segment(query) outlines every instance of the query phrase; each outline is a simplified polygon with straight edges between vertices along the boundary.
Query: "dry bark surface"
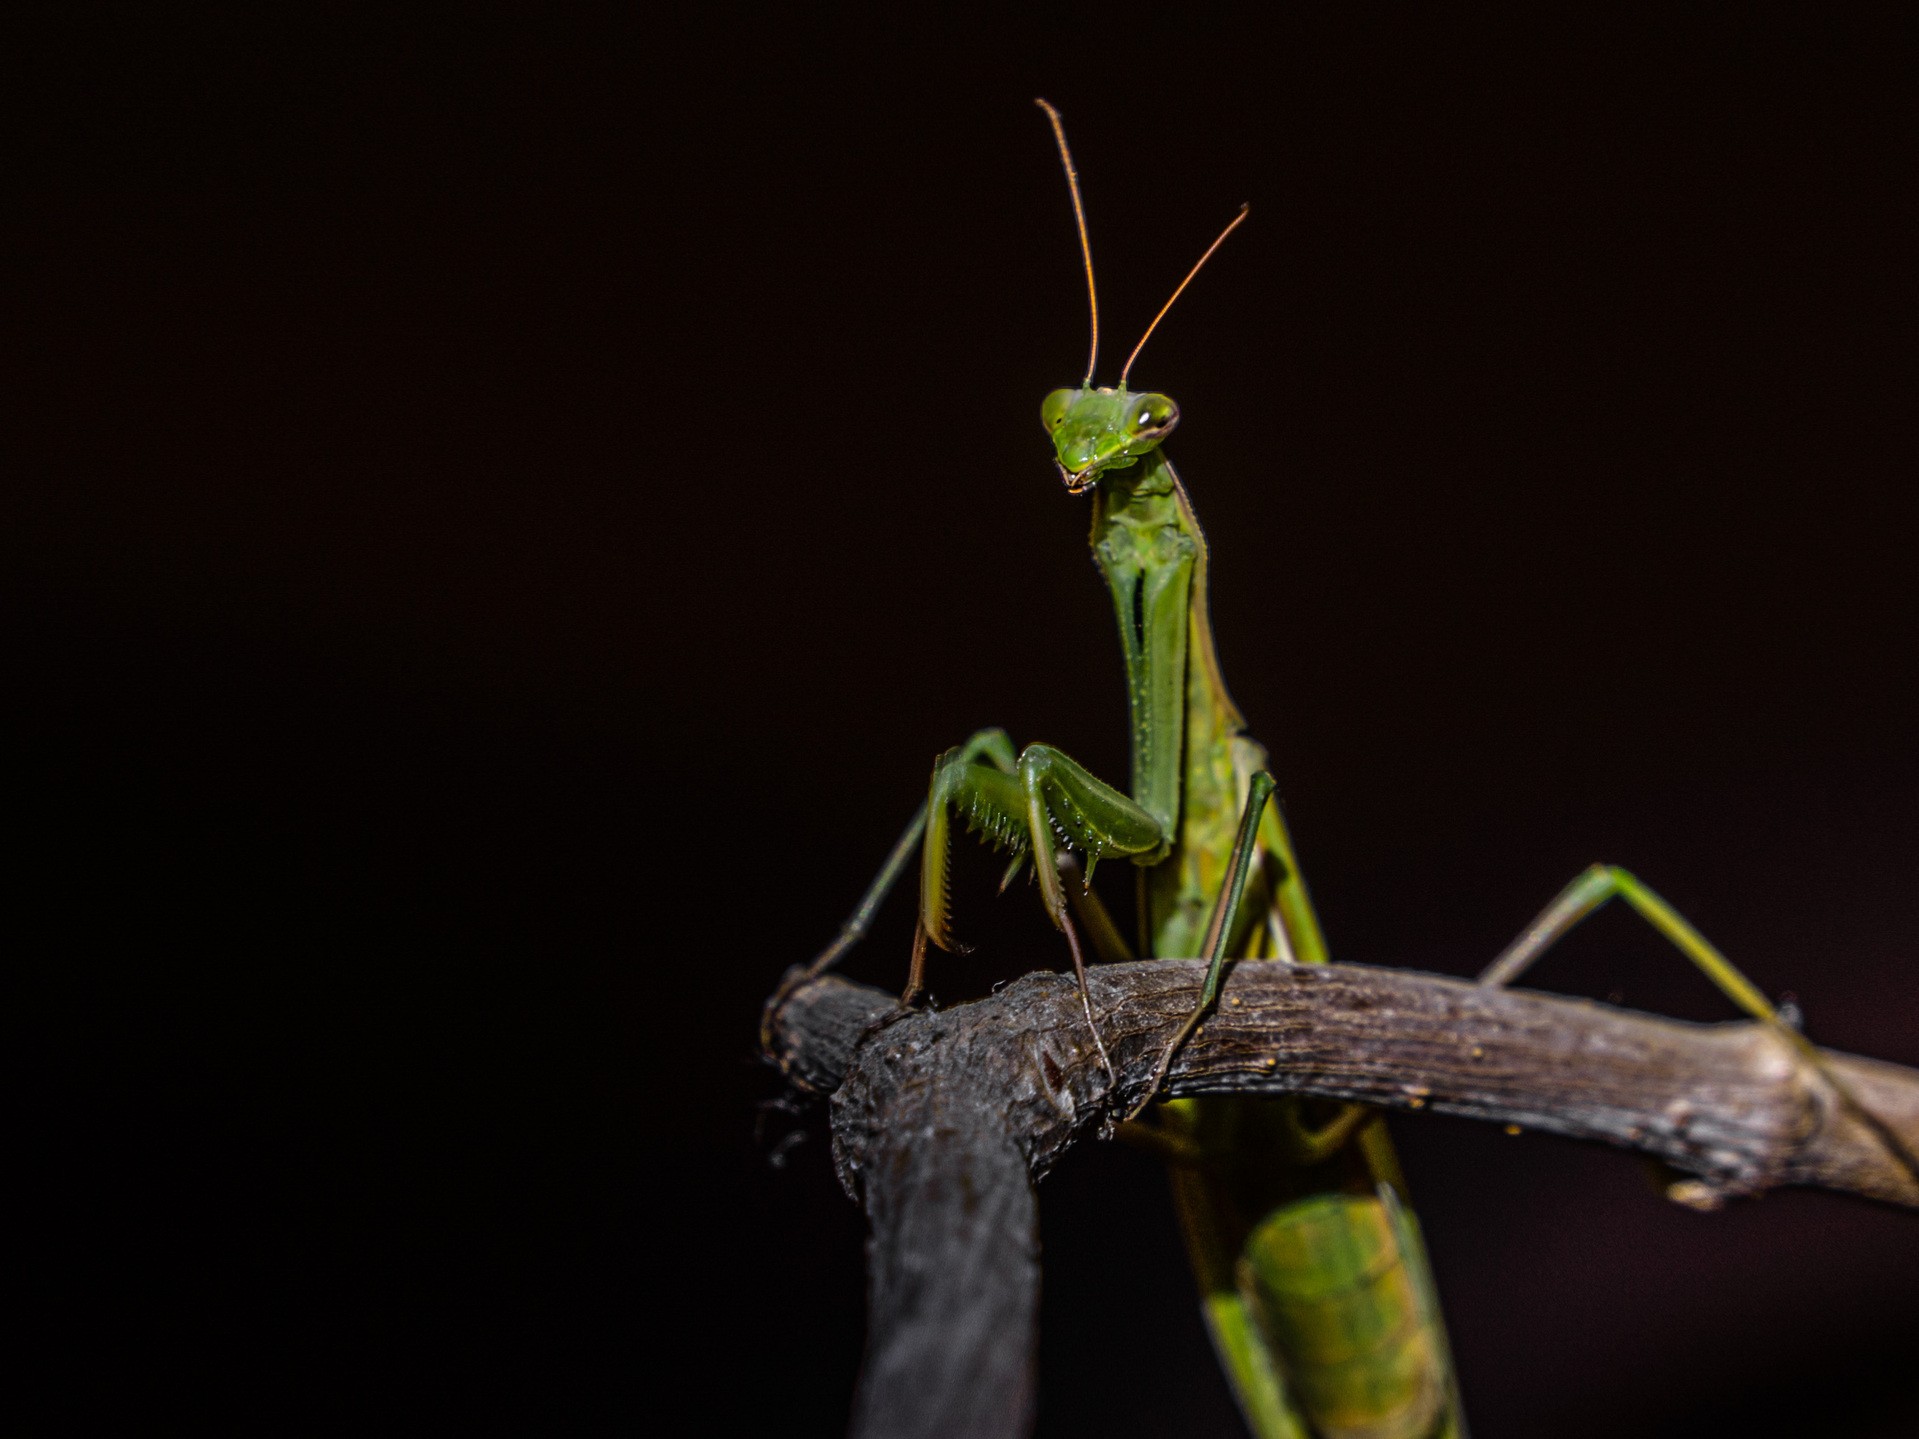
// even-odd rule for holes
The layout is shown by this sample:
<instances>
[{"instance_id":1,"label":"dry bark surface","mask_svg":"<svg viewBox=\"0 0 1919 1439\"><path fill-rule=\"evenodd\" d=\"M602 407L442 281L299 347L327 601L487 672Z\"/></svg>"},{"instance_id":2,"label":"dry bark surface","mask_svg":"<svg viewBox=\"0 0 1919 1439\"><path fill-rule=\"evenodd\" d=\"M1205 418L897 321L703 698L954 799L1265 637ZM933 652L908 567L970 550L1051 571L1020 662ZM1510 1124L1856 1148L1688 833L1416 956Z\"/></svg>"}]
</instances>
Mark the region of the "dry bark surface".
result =
<instances>
[{"instance_id":1,"label":"dry bark surface","mask_svg":"<svg viewBox=\"0 0 1919 1439\"><path fill-rule=\"evenodd\" d=\"M843 1185L868 1213L869 1334L851 1429L856 1437L1023 1435L1032 1425L1039 1262L1034 1184L1079 1138L1106 1131L1142 1097L1159 1052L1195 1003L1204 967L1198 960L1103 965L1090 972L1093 1007L1118 1082L1100 1064L1070 977L1033 973L986 999L941 1011L899 1012L891 995L831 976L783 985L766 1010L767 1055L798 1088L830 1095L834 1158ZM1919 1207L1919 1182L1897 1152L1919 1150L1919 1070L1822 1050L1820 1055L1859 1104L1852 1105L1782 1037L1759 1023L1695 1025L1583 1001L1381 968L1268 961L1236 965L1217 1007L1170 1069L1165 1094L1307 1095L1458 1115L1610 1144L1656 1157L1686 1175L1667 1191L1676 1201L1703 1208L1786 1184L1824 1187Z\"/></svg>"}]
</instances>

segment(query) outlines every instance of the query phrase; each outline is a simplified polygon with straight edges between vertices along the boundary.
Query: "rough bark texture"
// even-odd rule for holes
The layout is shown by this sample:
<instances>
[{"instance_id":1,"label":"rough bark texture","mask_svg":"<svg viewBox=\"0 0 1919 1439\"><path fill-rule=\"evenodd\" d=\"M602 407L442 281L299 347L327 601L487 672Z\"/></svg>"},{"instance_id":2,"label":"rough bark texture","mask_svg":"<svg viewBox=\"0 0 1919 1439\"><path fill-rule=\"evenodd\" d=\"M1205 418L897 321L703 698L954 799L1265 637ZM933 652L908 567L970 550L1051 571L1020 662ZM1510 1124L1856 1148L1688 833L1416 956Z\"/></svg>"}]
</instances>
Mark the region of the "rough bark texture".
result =
<instances>
[{"instance_id":1,"label":"rough bark texture","mask_svg":"<svg viewBox=\"0 0 1919 1439\"><path fill-rule=\"evenodd\" d=\"M851 1430L856 1437L1020 1435L1031 1426L1039 1269L1034 1184L1078 1137L1107 1125L1140 1097L1159 1051L1195 1002L1203 966L1194 960L1102 965L1090 976L1095 1013L1119 1080L1111 1086L1094 1053L1071 979L1034 973L977 1003L894 1017L891 996L829 976L778 993L767 1010L768 1055L796 1085L832 1096L834 1154L841 1181L869 1214L869 1339ZM1778 1036L1756 1024L1693 1025L1581 1001L1372 967L1263 962L1237 965L1219 1005L1171 1068L1169 1094L1306 1094L1508 1123L1642 1151L1694 1176L1669 1190L1676 1201L1701 1206L1783 1185L1813 1185L1919 1207L1919 1185L1873 1130ZM1828 1065L1908 1151L1919 1149L1919 1070L1824 1051Z\"/></svg>"}]
</instances>

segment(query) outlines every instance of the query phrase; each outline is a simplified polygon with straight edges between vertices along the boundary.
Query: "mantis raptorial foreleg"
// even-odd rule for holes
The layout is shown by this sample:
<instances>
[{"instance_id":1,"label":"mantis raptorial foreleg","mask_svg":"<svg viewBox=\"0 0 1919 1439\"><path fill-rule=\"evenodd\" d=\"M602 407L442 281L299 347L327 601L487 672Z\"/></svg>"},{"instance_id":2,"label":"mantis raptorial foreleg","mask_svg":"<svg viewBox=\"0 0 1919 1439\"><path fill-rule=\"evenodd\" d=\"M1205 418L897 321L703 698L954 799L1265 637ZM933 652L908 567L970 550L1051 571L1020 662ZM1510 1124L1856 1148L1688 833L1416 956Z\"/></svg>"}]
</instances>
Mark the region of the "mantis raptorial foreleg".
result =
<instances>
[{"instance_id":1,"label":"mantis raptorial foreleg","mask_svg":"<svg viewBox=\"0 0 1919 1439\"><path fill-rule=\"evenodd\" d=\"M854 910L833 941L804 968L803 978L813 978L831 968L847 951L865 937L878 910L910 862L925 832L927 809L924 803L918 808ZM1003 729L987 728L976 732L955 752L969 759L986 757L1009 772L1017 762L1010 738Z\"/></svg>"},{"instance_id":2,"label":"mantis raptorial foreleg","mask_svg":"<svg viewBox=\"0 0 1919 1439\"><path fill-rule=\"evenodd\" d=\"M1618 896L1690 960L1743 1011L1772 1029L1835 1092L1842 1104L1873 1131L1902 1167L1919 1181L1919 1158L1875 1115L1863 1105L1826 1062L1809 1040L1786 1020L1758 988L1670 904L1631 873L1617 866L1595 864L1573 880L1479 976L1481 986L1502 986L1513 982L1583 918Z\"/></svg>"},{"instance_id":3,"label":"mantis raptorial foreleg","mask_svg":"<svg viewBox=\"0 0 1919 1439\"><path fill-rule=\"evenodd\" d=\"M1138 804L1050 745L1031 744L1008 766L1005 754L968 755L964 747L948 752L935 766L928 797L926 831L922 847L921 916L929 937L943 948L953 948L946 884L951 818L956 811L995 847L1008 849L1032 861L1048 916L1064 931L1069 925L1068 904L1056 857L1058 849L1071 848L1087 855L1088 870L1106 855L1134 856L1153 853L1163 845L1160 824Z\"/></svg>"},{"instance_id":4,"label":"mantis raptorial foreleg","mask_svg":"<svg viewBox=\"0 0 1919 1439\"><path fill-rule=\"evenodd\" d=\"M1087 855L1086 881L1098 859L1110 854L1135 857L1164 850L1161 825L1137 804L1054 747L1034 743L1016 754L1005 730L983 729L936 761L926 801L912 819L839 934L802 973L808 978L825 971L866 934L874 914L906 868L917 845L921 855L921 898L910 973L900 1004L911 1005L922 989L927 941L954 950L947 883L952 817L956 811L994 846L1015 852L1009 879L1024 862L1031 861L1048 915L1068 939L1089 1030L1109 1076L1113 1071L1092 1014L1083 954L1071 915L1059 857L1062 849L1075 849ZM1103 952L1117 936L1109 920L1096 938Z\"/></svg>"},{"instance_id":5,"label":"mantis raptorial foreleg","mask_svg":"<svg viewBox=\"0 0 1919 1439\"><path fill-rule=\"evenodd\" d=\"M1056 856L1062 847L1086 854L1089 880L1092 866L1108 854L1131 856L1155 853L1163 847L1161 825L1139 805L1052 746L1032 744L1009 767L1005 750L997 747L975 756L964 747L948 752L935 766L926 807L926 828L922 845L921 934L946 949L952 949L947 881L951 818L955 810L996 847L1014 850L1016 867L1022 854L1032 863L1047 914L1068 939L1089 1030L1109 1078L1113 1071L1093 1017L1083 957ZM906 999L917 986L924 948L916 940L914 972Z\"/></svg>"}]
</instances>

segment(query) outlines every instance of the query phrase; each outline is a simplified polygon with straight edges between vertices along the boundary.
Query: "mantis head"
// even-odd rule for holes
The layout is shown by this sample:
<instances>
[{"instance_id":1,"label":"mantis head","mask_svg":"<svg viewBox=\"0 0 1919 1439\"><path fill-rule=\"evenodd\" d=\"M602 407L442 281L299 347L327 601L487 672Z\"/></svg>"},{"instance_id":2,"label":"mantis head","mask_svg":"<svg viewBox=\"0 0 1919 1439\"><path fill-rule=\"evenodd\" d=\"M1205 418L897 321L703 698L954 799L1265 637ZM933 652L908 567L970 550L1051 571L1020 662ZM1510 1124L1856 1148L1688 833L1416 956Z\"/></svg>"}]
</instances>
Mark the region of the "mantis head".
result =
<instances>
[{"instance_id":1,"label":"mantis head","mask_svg":"<svg viewBox=\"0 0 1919 1439\"><path fill-rule=\"evenodd\" d=\"M1116 388L1095 388L1093 382L1099 352L1099 320L1091 250L1077 176L1058 111L1043 99L1036 102L1046 114L1053 130L1072 200L1087 283L1092 334L1086 377L1079 388L1055 390L1042 404L1042 422L1054 442L1057 463L1070 493L1085 493L1105 471L1131 467L1158 446L1178 421L1178 406L1164 394L1128 392L1126 378L1153 331L1206 262L1249 213L1245 205L1207 249L1149 325L1122 369Z\"/></svg>"},{"instance_id":2,"label":"mantis head","mask_svg":"<svg viewBox=\"0 0 1919 1439\"><path fill-rule=\"evenodd\" d=\"M1060 389L1051 393L1042 405L1042 422L1053 441L1058 467L1069 491L1078 495L1093 485L1104 471L1129 467L1158 446L1178 422L1178 407L1167 395L1084 386L1077 389Z\"/></svg>"}]
</instances>

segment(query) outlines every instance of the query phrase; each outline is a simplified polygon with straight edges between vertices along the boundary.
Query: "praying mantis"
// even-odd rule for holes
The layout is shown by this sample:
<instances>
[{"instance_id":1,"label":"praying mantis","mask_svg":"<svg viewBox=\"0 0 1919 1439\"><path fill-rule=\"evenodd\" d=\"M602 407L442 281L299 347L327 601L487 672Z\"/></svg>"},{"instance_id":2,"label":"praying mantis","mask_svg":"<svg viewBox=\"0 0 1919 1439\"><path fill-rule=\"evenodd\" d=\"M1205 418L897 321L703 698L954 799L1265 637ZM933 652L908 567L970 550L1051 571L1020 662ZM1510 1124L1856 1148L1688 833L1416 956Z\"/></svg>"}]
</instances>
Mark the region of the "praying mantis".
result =
<instances>
[{"instance_id":1,"label":"praying mantis","mask_svg":"<svg viewBox=\"0 0 1919 1439\"><path fill-rule=\"evenodd\" d=\"M1150 1089L1120 1131L1166 1157L1207 1327L1250 1429L1261 1439L1464 1439L1466 1426L1438 1302L1416 1221L1381 1116L1360 1106L1237 1099L1167 1100L1142 1122L1180 1049L1216 1003L1227 966L1242 961L1326 962L1329 954L1259 745L1250 738L1221 676L1208 606L1206 542L1186 488L1163 450L1180 410L1165 393L1128 389L1130 371L1159 322L1247 212L1243 208L1180 282L1109 388L1094 385L1099 349L1097 289L1080 186L1059 113L1042 99L1068 182L1087 280L1093 339L1084 380L1046 396L1040 414L1066 494L1090 499L1092 556L1111 594L1127 675L1131 776L1123 792L1048 744L1017 749L1003 729L984 729L936 759L926 797L841 932L804 972L821 974L866 934L881 903L909 869L919 870L918 913L904 1006L922 993L929 947L955 950L947 874L956 817L1010 857L1006 884L1030 866L1046 914L1068 943L1091 1045L1107 1061L1087 989L1085 943L1103 960L1204 957L1202 994L1158 1058ZM1481 983L1508 984L1588 913L1621 897L1748 1013L1770 1026L1856 1110L1858 1106L1756 988L1658 895L1625 870L1597 864L1573 881L1483 973ZM1136 948L1089 886L1094 867L1109 857L1129 861L1137 875ZM1914 1159L1886 1136L1909 1169Z\"/></svg>"}]
</instances>

